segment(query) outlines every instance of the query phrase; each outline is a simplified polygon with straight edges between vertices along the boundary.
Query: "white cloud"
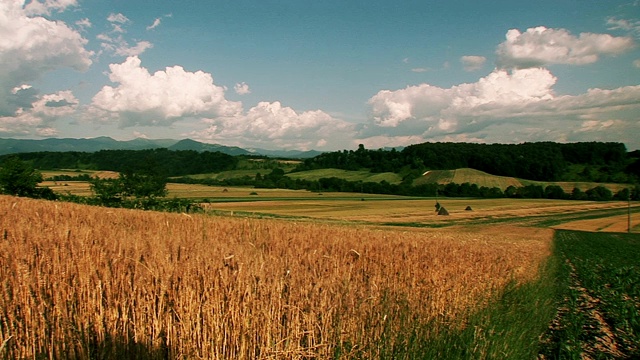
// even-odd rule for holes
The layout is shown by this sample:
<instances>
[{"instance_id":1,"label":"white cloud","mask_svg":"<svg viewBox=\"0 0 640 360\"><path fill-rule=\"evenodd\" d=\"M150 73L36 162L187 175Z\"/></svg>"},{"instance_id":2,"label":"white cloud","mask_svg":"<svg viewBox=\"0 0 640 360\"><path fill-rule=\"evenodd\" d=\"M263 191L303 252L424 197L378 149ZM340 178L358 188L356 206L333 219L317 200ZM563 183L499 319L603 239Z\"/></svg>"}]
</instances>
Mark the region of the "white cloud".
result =
<instances>
[{"instance_id":1,"label":"white cloud","mask_svg":"<svg viewBox=\"0 0 640 360\"><path fill-rule=\"evenodd\" d=\"M611 17L609 17L606 22L609 30L620 30L628 33L629 34L637 37L640 36L640 21L636 20L623 19Z\"/></svg>"},{"instance_id":2,"label":"white cloud","mask_svg":"<svg viewBox=\"0 0 640 360\"><path fill-rule=\"evenodd\" d=\"M255 147L299 149L312 149L318 146L341 147L351 143L354 135L353 125L335 118L320 110L310 111L299 113L290 107L282 106L280 102L261 102L244 114L239 114L235 116L214 118L203 120L208 127L206 130L192 133L193 137L205 140L213 140L237 145L248 144Z\"/></svg>"},{"instance_id":3,"label":"white cloud","mask_svg":"<svg viewBox=\"0 0 640 360\"><path fill-rule=\"evenodd\" d=\"M395 127L404 121L415 119L444 123L446 120L442 118L443 112L452 107L459 108L475 107L492 103L502 103L532 101L546 98L552 95L551 88L556 80L547 70L539 69L516 70L512 73L502 70L495 71L486 77L473 84L463 84L445 89L426 84L415 86L410 86L402 90L393 91L385 90L381 91L369 100L375 125L386 127Z\"/></svg>"},{"instance_id":4,"label":"white cloud","mask_svg":"<svg viewBox=\"0 0 640 360\"><path fill-rule=\"evenodd\" d=\"M497 51L499 66L506 68L522 68L539 67L554 64L561 64L582 65L596 62L601 55L615 55L623 53L635 45L633 39L629 37L616 37L606 34L582 33L576 37L564 29L550 29L541 26L534 28L529 28L523 33L516 29L509 30L506 35L506 41L499 45Z\"/></svg>"},{"instance_id":5,"label":"white cloud","mask_svg":"<svg viewBox=\"0 0 640 360\"><path fill-rule=\"evenodd\" d=\"M97 35L96 38L101 41L101 48L106 51L114 55L126 57L140 55L154 46L150 41L137 41L134 45L130 45L128 41L122 35L127 33L127 32L124 26L130 24L131 22L127 17L120 13L115 14L113 13L106 18L111 24L112 28L109 33L102 33Z\"/></svg>"},{"instance_id":6,"label":"white cloud","mask_svg":"<svg viewBox=\"0 0 640 360\"><path fill-rule=\"evenodd\" d=\"M566 141L593 140L637 143L632 134L636 133L638 128L637 114L640 109L640 85L611 89L591 89L583 94L572 96L567 95L559 96L552 89L557 79L546 69L535 68L511 71L497 70L473 83L444 88L423 84L394 91L386 90L381 91L370 99L371 123L362 129L359 136L365 139L374 139L378 143L385 141L390 144L397 140L400 144L406 139L414 140L416 135L423 139L435 139L439 141L458 139L472 139L496 142L509 142L548 140Z\"/></svg>"},{"instance_id":7,"label":"white cloud","mask_svg":"<svg viewBox=\"0 0 640 360\"><path fill-rule=\"evenodd\" d=\"M633 61L633 65L637 68L640 68L640 59L636 59L638 60Z\"/></svg>"},{"instance_id":8,"label":"white cloud","mask_svg":"<svg viewBox=\"0 0 640 360\"><path fill-rule=\"evenodd\" d=\"M43 1L33 0L24 6L24 10L27 15L49 15L53 9L54 10L60 12L64 11L67 8L73 6L77 6L77 0L47 0Z\"/></svg>"},{"instance_id":9,"label":"white cloud","mask_svg":"<svg viewBox=\"0 0 640 360\"><path fill-rule=\"evenodd\" d=\"M0 135L5 136L23 136L27 135L46 136L52 136L57 134L57 130L54 127L54 123L57 119L71 116L76 112L78 105L78 101L71 91L66 90L51 94L47 94L40 97L36 100L27 108L20 108L11 116L0 116Z\"/></svg>"},{"instance_id":10,"label":"white cloud","mask_svg":"<svg viewBox=\"0 0 640 360\"><path fill-rule=\"evenodd\" d=\"M462 56L460 60L464 66L464 70L469 72L479 70L483 67L486 61L486 57L480 56Z\"/></svg>"},{"instance_id":11,"label":"white cloud","mask_svg":"<svg viewBox=\"0 0 640 360\"><path fill-rule=\"evenodd\" d=\"M141 60L136 56L127 58L122 64L111 64L109 77L111 81L118 84L116 87L105 86L93 97L92 104L93 108L103 112L101 121L111 121L116 118L122 127L138 125L169 125L183 118L194 117L217 117L236 116L242 109L241 103L226 100L224 95L225 89L214 84L212 76L202 71L192 72L185 71L181 66L168 67L164 70L150 74L146 68L141 67Z\"/></svg>"},{"instance_id":12,"label":"white cloud","mask_svg":"<svg viewBox=\"0 0 640 360\"><path fill-rule=\"evenodd\" d=\"M152 24L152 25L146 27L147 30L151 30L156 28L157 27L161 24L161 20L160 18L156 18Z\"/></svg>"},{"instance_id":13,"label":"white cloud","mask_svg":"<svg viewBox=\"0 0 640 360\"><path fill-rule=\"evenodd\" d=\"M127 17L120 13L114 14L116 13L112 13L107 17L107 21L114 23L125 24L130 23L130 21Z\"/></svg>"},{"instance_id":14,"label":"white cloud","mask_svg":"<svg viewBox=\"0 0 640 360\"><path fill-rule=\"evenodd\" d=\"M127 56L125 57L133 56L137 56L141 54L148 49L152 48L153 44L147 41L139 41L136 45L130 46L126 43L121 43L116 47L113 48L114 53L119 56Z\"/></svg>"},{"instance_id":15,"label":"white cloud","mask_svg":"<svg viewBox=\"0 0 640 360\"><path fill-rule=\"evenodd\" d=\"M92 27L92 24L88 18L84 18L75 22L75 23L79 28L79 29L83 31L87 29Z\"/></svg>"},{"instance_id":16,"label":"white cloud","mask_svg":"<svg viewBox=\"0 0 640 360\"><path fill-rule=\"evenodd\" d=\"M0 1L0 58L0 116L12 116L20 106L24 106L24 100L17 99L12 92L16 87L20 87L40 78L43 74L56 69L67 67L82 71L87 70L92 63L93 53L85 49L87 42L78 32L70 28L63 21L51 21L39 16L28 16L20 1ZM33 2L29 4L34 13L37 6L59 10L76 3L73 1L48 1L39 5ZM21 102L19 106L15 101ZM36 95L32 91L31 96Z\"/></svg>"},{"instance_id":17,"label":"white cloud","mask_svg":"<svg viewBox=\"0 0 640 360\"><path fill-rule=\"evenodd\" d=\"M427 72L430 70L427 68L412 68L411 71L417 73L422 73Z\"/></svg>"},{"instance_id":18,"label":"white cloud","mask_svg":"<svg viewBox=\"0 0 640 360\"><path fill-rule=\"evenodd\" d=\"M251 92L249 85L244 82L240 83L235 84L234 89L234 90L237 94L242 95L250 94Z\"/></svg>"}]
</instances>

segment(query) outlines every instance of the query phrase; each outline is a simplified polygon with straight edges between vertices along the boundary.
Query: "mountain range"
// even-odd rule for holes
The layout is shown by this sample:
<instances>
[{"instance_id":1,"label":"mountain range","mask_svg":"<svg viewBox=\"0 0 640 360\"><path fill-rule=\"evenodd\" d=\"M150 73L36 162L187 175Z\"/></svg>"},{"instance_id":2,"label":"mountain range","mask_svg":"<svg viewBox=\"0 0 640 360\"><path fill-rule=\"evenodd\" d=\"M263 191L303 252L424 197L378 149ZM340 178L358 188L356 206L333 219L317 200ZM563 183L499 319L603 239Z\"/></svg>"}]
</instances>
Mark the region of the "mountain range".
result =
<instances>
[{"instance_id":1,"label":"mountain range","mask_svg":"<svg viewBox=\"0 0 640 360\"><path fill-rule=\"evenodd\" d=\"M170 150L192 150L200 152L208 151L213 152L219 152L234 156L239 155L260 155L272 157L293 158L311 158L322 153L314 150L308 151L252 149L246 149L215 144L204 143L189 139L178 140L170 139L150 139L138 138L126 141L119 141L109 137L97 137L95 138L50 138L37 140L27 139L0 139L0 155L31 152L68 152L72 151L83 152L94 152L102 150L140 150L158 148L166 148Z\"/></svg>"}]
</instances>

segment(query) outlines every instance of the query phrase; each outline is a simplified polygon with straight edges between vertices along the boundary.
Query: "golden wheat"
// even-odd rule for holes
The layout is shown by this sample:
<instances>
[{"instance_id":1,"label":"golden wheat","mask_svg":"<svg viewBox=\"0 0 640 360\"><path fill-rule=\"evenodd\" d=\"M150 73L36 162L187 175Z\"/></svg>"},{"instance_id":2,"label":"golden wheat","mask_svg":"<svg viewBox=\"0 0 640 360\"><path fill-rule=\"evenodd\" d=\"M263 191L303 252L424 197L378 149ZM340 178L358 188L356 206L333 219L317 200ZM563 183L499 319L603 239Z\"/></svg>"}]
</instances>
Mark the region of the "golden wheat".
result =
<instances>
[{"instance_id":1,"label":"golden wheat","mask_svg":"<svg viewBox=\"0 0 640 360\"><path fill-rule=\"evenodd\" d=\"M464 229L425 231L390 230L308 223L148 212L94 207L0 196L0 329L1 355L13 358L116 358L123 355L140 358L201 358L212 359L249 358L330 358L341 348L340 358L376 357L376 343L385 331L398 331L407 324L399 314L408 309L416 322L440 324L431 328L433 337L445 326L463 326L465 315L483 305L509 281L528 281L536 276L539 264L549 253L551 231L512 228Z\"/></svg>"}]
</instances>

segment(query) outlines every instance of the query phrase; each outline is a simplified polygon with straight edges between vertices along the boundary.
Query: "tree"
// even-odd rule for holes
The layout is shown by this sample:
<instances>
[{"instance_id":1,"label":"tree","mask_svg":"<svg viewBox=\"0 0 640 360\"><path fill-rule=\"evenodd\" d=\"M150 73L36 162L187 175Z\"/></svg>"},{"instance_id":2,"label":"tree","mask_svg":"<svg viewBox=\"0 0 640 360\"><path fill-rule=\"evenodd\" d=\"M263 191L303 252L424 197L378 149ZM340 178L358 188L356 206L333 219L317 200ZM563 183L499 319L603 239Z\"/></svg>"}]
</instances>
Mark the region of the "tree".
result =
<instances>
[{"instance_id":1,"label":"tree","mask_svg":"<svg viewBox=\"0 0 640 360\"><path fill-rule=\"evenodd\" d=\"M95 195L103 205L112 206L121 203L126 197L133 197L144 200L147 204L152 201L157 197L163 197L167 194L166 185L167 181L165 177L155 174L142 174L129 171L120 174L118 178L110 179L103 179L95 178L91 180L90 186Z\"/></svg>"},{"instance_id":2,"label":"tree","mask_svg":"<svg viewBox=\"0 0 640 360\"><path fill-rule=\"evenodd\" d=\"M545 198L550 199L564 199L568 197L566 193L564 192L563 188L557 185L549 185L545 188L544 192Z\"/></svg>"},{"instance_id":3,"label":"tree","mask_svg":"<svg viewBox=\"0 0 640 360\"><path fill-rule=\"evenodd\" d=\"M145 174L128 171L120 174L119 180L121 181L124 191L124 195L131 196L138 198L146 198L146 199L165 196L167 192L166 189L167 178L158 174L147 173Z\"/></svg>"},{"instance_id":4,"label":"tree","mask_svg":"<svg viewBox=\"0 0 640 360\"><path fill-rule=\"evenodd\" d=\"M0 191L4 194L19 196L34 197L39 197L40 192L37 188L37 184L43 180L41 173L35 170L30 163L25 162L16 157L9 157L2 163L2 167L0 170Z\"/></svg>"},{"instance_id":5,"label":"tree","mask_svg":"<svg viewBox=\"0 0 640 360\"><path fill-rule=\"evenodd\" d=\"M124 187L122 181L119 179L101 179L97 177L90 180L90 189L103 205L112 206L116 204L121 202L124 195Z\"/></svg>"}]
</instances>

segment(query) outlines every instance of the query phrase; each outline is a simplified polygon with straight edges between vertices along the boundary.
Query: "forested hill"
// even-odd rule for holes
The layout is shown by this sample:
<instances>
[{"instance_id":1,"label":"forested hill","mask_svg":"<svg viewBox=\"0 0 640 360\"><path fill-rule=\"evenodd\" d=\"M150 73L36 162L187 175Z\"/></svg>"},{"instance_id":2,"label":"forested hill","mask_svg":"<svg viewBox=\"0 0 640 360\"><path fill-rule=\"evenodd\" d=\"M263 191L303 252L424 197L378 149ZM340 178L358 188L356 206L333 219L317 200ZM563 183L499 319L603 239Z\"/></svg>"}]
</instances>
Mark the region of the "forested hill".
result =
<instances>
[{"instance_id":1,"label":"forested hill","mask_svg":"<svg viewBox=\"0 0 640 360\"><path fill-rule=\"evenodd\" d=\"M603 143L595 142L562 144L550 142L538 142L513 145L496 144L446 143L424 143L409 146L401 150L370 150L361 145L358 149L324 153L302 161L294 171L300 171L330 168L349 170L366 170L376 173L391 172L401 175L404 183L409 184L428 170L452 170L462 168L471 168L495 175L542 181L581 181L594 182L637 183L640 178L640 151L628 152L622 143ZM14 154L24 160L30 161L36 169L80 169L121 171L133 171L153 168L154 172L167 176L178 176L203 173L212 173L236 169L241 159L247 155L233 156L219 152L187 150L149 149L145 150L104 150L96 152L40 152ZM0 167L4 158L11 155L0 156Z\"/></svg>"},{"instance_id":2,"label":"forested hill","mask_svg":"<svg viewBox=\"0 0 640 360\"><path fill-rule=\"evenodd\" d=\"M400 151L394 150L369 150L360 145L356 151L342 151L326 153L304 161L297 170L302 171L323 168L335 168L349 170L370 169L374 172L390 172L399 173L409 177L417 177L425 170L449 170L461 168L472 168L496 175L543 181L577 181L618 182L622 183L635 182L640 178L640 163L638 151L628 153L623 143L588 142L563 144L551 142L539 142L537 143L508 144L436 143L424 143L409 146Z\"/></svg>"},{"instance_id":3,"label":"forested hill","mask_svg":"<svg viewBox=\"0 0 640 360\"><path fill-rule=\"evenodd\" d=\"M167 176L180 176L192 174L211 173L232 170L236 167L239 157L217 152L186 150L170 150L162 148L157 149L137 150L103 150L95 152L41 152L23 153L0 156L0 167L6 157L17 156L22 160L31 162L34 168L42 170L67 169L102 170L121 172L134 171L142 171Z\"/></svg>"}]
</instances>

